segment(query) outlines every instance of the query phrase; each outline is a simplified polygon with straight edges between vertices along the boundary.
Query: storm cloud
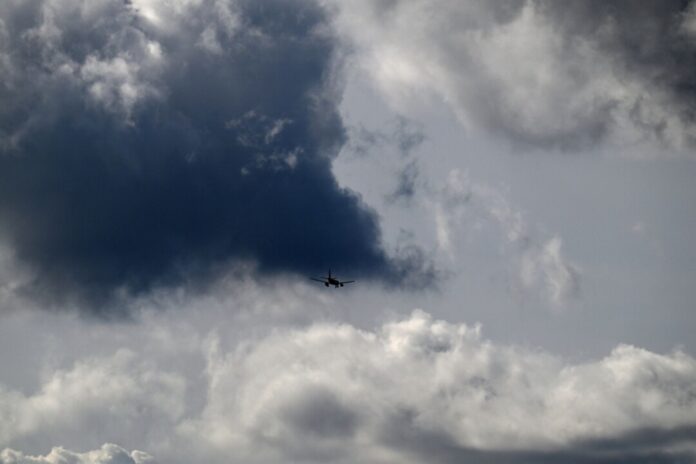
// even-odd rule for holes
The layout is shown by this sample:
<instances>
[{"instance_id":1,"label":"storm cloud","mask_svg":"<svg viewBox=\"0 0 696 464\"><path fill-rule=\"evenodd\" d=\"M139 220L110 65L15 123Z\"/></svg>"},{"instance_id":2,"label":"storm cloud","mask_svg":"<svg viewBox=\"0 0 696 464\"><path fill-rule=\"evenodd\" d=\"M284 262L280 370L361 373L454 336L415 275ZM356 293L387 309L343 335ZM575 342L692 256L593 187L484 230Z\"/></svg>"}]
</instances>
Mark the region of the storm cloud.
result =
<instances>
[{"instance_id":1,"label":"storm cloud","mask_svg":"<svg viewBox=\"0 0 696 464\"><path fill-rule=\"evenodd\" d=\"M382 247L378 217L356 194L338 186L330 167L346 137L337 106L342 93L336 71L342 63L324 11L312 1L230 2L209 1L168 4L146 1L101 0L97 2L34 0L26 2L3 2L0 13L0 232L12 246L16 259L31 266L36 276L24 291L37 294L82 296L98 302L117 292L135 293L192 279L202 281L231 260L253 261L260 272L317 272L332 266L344 274L381 275L396 285L408 262L389 257Z\"/></svg>"}]
</instances>

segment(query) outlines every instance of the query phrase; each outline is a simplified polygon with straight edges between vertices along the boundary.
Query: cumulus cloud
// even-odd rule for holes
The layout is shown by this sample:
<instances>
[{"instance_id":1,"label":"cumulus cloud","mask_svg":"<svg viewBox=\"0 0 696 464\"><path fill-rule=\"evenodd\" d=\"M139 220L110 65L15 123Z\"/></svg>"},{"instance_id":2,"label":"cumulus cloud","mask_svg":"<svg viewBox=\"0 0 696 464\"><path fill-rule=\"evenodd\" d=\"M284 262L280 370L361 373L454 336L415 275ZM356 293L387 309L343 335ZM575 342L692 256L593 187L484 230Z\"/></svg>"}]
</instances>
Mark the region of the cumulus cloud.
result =
<instances>
[{"instance_id":1,"label":"cumulus cloud","mask_svg":"<svg viewBox=\"0 0 696 464\"><path fill-rule=\"evenodd\" d=\"M579 267L567 258L562 251L562 239L556 235L550 235L532 226L521 211L514 208L503 192L484 183L471 180L467 174L455 169L450 172L445 186L439 193L440 197L433 207L438 245L443 252L451 257L455 257L457 245L455 234L465 236L488 225L493 225L502 239L503 251L510 261L514 269L513 290L541 295L543 299L555 307L560 307L580 295L582 273Z\"/></svg>"},{"instance_id":2,"label":"cumulus cloud","mask_svg":"<svg viewBox=\"0 0 696 464\"><path fill-rule=\"evenodd\" d=\"M330 164L346 138L337 107L342 92L337 74L341 60L323 8L308 0L264 2L236 1L183 2L102 0L96 2L37 0L28 2L4 2L0 7L0 35L0 100L0 230L20 261L33 267L36 279L26 292L56 297L78 295L100 303L114 294L135 293L188 280L205 281L212 271L235 259L256 262L258 272L312 272L332 266L348 273L392 277L400 271L382 247L378 217L355 193L337 186Z\"/></svg>"},{"instance_id":3,"label":"cumulus cloud","mask_svg":"<svg viewBox=\"0 0 696 464\"><path fill-rule=\"evenodd\" d=\"M0 394L1 441L21 451L40 442L64 443L71 449L91 449L106 441L147 451L161 462L375 462L460 462L467 459L491 463L564 462L693 462L696 458L696 360L680 351L660 355L631 345L620 345L602 359L575 364L541 351L491 342L483 337L481 327L438 320L418 309L411 314L367 331L348 324L325 322L297 328L278 328L262 335L243 331L241 338L229 339L225 332L200 333L191 341L191 326L180 321L169 325L160 313L152 322L158 328L151 340L127 352L81 360L46 377L33 395L4 388ZM181 357L181 349L171 350L171 343L181 338L184 345L200 353L200 357ZM22 462L20 452L6 450L3 459ZM104 448L96 456L108 454Z\"/></svg>"},{"instance_id":4,"label":"cumulus cloud","mask_svg":"<svg viewBox=\"0 0 696 464\"><path fill-rule=\"evenodd\" d=\"M588 148L605 139L625 148L647 141L663 143L675 149L692 148L696 129L693 123L696 104L690 83L694 78L693 6L684 1L648 2L638 5L623 1L587 2L567 8L557 2L540 0L494 2L478 1L391 1L363 0L335 6L338 11L336 25L343 35L357 50L356 59L397 109L428 95L438 95L451 106L466 126L477 126L510 139L516 147L572 150Z\"/></svg>"},{"instance_id":5,"label":"cumulus cloud","mask_svg":"<svg viewBox=\"0 0 696 464\"><path fill-rule=\"evenodd\" d=\"M153 458L146 453L136 450L130 452L116 445L106 443L100 449L81 453L71 451L61 447L55 447L46 456L36 456L26 455L22 452L10 449L4 449L0 454L0 463L5 464L61 464L65 463L78 464L144 464L154 462Z\"/></svg>"},{"instance_id":6,"label":"cumulus cloud","mask_svg":"<svg viewBox=\"0 0 696 464\"><path fill-rule=\"evenodd\" d=\"M79 445L76 440L91 446L103 442L103 437L137 440L151 443L167 439L167 426L182 416L185 410L184 398L185 380L180 374L163 371L147 361L140 360L133 351L123 347L111 356L80 359L70 368L56 370L49 373L36 393L26 395L17 391L8 391L0 386L0 443L23 443L35 441L37 436L67 445Z\"/></svg>"},{"instance_id":7,"label":"cumulus cloud","mask_svg":"<svg viewBox=\"0 0 696 464\"><path fill-rule=\"evenodd\" d=\"M638 462L649 456L693 455L694 380L696 375L696 360L680 352L660 355L627 345L618 346L606 359L571 366L547 354L515 347L494 345L481 337L480 328L434 320L426 313L416 310L409 318L384 325L376 331L362 331L347 325L321 324L302 330L282 331L230 353L211 352L208 373L211 379L208 402L201 418L184 425L181 430L199 437L223 454L240 449L253 450L248 459L261 451L268 459L325 460L376 462L419 462L427 457L432 462L453 462L477 455L487 462L531 462L544 455L572 462L620 462L632 455ZM667 436L664 441L645 446L630 438L651 428Z\"/></svg>"}]
</instances>

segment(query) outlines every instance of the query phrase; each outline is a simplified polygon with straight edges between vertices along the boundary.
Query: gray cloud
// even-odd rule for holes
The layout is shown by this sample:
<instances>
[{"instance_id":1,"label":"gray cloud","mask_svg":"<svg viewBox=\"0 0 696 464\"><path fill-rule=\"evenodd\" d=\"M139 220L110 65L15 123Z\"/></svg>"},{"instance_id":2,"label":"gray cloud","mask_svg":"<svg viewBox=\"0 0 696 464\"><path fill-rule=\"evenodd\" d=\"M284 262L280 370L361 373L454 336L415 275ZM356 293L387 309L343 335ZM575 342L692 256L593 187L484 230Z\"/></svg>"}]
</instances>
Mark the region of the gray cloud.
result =
<instances>
[{"instance_id":1,"label":"gray cloud","mask_svg":"<svg viewBox=\"0 0 696 464\"><path fill-rule=\"evenodd\" d=\"M305 435L327 438L333 437L340 438L350 438L355 432L358 420L356 413L341 403L333 392L320 388L311 388L302 392L300 397L292 400L280 420L287 422L301 437Z\"/></svg>"},{"instance_id":2,"label":"gray cloud","mask_svg":"<svg viewBox=\"0 0 696 464\"><path fill-rule=\"evenodd\" d=\"M410 120L404 117L397 117L395 121L392 136L395 141L400 152L404 155L408 155L414 150L418 148L427 138L424 132L422 125L416 122Z\"/></svg>"},{"instance_id":3,"label":"gray cloud","mask_svg":"<svg viewBox=\"0 0 696 464\"><path fill-rule=\"evenodd\" d=\"M664 100L658 103L648 95L637 95L627 104L627 117L638 129L663 141L673 142L676 137L682 137L692 148L694 143L694 124L696 112L696 94L694 90L696 43L689 29L694 7L691 1L678 0L670 1L648 1L637 7L633 3L620 0L609 2L589 2L573 4L563 9L556 3L542 0L537 2L540 12L549 18L550 22L565 34L565 40L569 45L581 41L590 43L615 65L614 72L641 83L645 89L658 94ZM607 120L604 124L608 128L613 122ZM683 133L673 133L681 129ZM678 123L683 127L674 127Z\"/></svg>"},{"instance_id":4,"label":"gray cloud","mask_svg":"<svg viewBox=\"0 0 696 464\"><path fill-rule=\"evenodd\" d=\"M338 30L356 49L356 60L390 100L396 110L401 111L428 94L445 100L467 127L479 127L510 140L518 148L582 150L604 141L623 149L631 149L644 142L658 143L676 150L688 150L693 147L695 138L694 113L696 106L693 89L695 37L694 7L689 1L647 2L639 4L619 1L577 3L567 7L552 1L487 2L483 1L457 2L448 0L383 3L371 0L361 0L341 9L336 21Z\"/></svg>"},{"instance_id":5,"label":"gray cloud","mask_svg":"<svg viewBox=\"0 0 696 464\"><path fill-rule=\"evenodd\" d=\"M387 200L393 202L401 200L407 202L412 199L416 192L419 174L419 170L416 161L411 161L402 168L398 174L397 179L397 184L395 188L391 193L387 195Z\"/></svg>"},{"instance_id":6,"label":"gray cloud","mask_svg":"<svg viewBox=\"0 0 696 464\"><path fill-rule=\"evenodd\" d=\"M379 130L370 130L360 124L348 128L348 142L347 146L350 151L359 155L365 155L379 153L386 147L395 147L402 156L406 157L423 144L427 138L421 124L411 120L402 116L397 116L386 124L387 128Z\"/></svg>"},{"instance_id":7,"label":"gray cloud","mask_svg":"<svg viewBox=\"0 0 696 464\"><path fill-rule=\"evenodd\" d=\"M355 193L338 186L331 172L331 163L346 138L337 107L341 91L334 74L340 59L323 10L311 1L217 2L183 3L172 9L158 2L109 0L94 2L36 0L29 2L5 2L0 8L0 61L4 70L0 79L0 231L9 239L18 260L33 266L36 279L24 291L49 297L80 296L100 304L114 295L144 292L155 286L178 284L185 280L202 282L231 259L252 260L261 272L312 272L330 267L361 276L393 276L396 268L382 248L377 215Z\"/></svg>"}]
</instances>

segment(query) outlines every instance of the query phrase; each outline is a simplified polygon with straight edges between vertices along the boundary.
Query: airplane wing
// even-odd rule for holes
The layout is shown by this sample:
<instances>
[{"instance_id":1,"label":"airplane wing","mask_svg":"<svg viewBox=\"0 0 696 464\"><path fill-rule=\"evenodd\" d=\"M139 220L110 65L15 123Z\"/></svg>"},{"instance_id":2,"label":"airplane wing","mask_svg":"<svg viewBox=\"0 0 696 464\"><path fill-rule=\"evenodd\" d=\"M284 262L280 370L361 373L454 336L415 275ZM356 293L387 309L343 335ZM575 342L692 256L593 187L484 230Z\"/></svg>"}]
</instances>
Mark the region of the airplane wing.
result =
<instances>
[{"instance_id":1,"label":"airplane wing","mask_svg":"<svg viewBox=\"0 0 696 464\"><path fill-rule=\"evenodd\" d=\"M326 282L326 279L321 279L310 277L310 279L316 281L324 283Z\"/></svg>"},{"instance_id":2,"label":"airplane wing","mask_svg":"<svg viewBox=\"0 0 696 464\"><path fill-rule=\"evenodd\" d=\"M351 281L342 281L339 283L343 284L352 283L356 282L353 280L349 280Z\"/></svg>"}]
</instances>

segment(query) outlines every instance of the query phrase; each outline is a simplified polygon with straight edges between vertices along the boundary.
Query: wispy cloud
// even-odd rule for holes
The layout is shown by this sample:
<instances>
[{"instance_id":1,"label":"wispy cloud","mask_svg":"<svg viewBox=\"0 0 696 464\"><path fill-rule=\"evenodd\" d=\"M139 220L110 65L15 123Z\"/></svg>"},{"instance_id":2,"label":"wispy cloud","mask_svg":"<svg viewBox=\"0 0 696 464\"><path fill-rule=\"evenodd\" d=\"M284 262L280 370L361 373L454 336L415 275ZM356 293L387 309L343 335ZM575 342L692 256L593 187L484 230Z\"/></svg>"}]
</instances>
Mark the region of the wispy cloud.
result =
<instances>
[{"instance_id":1,"label":"wispy cloud","mask_svg":"<svg viewBox=\"0 0 696 464\"><path fill-rule=\"evenodd\" d=\"M497 229L505 258L513 269L513 291L539 295L553 307L559 308L580 295L582 274L580 268L562 253L562 239L556 235L551 235L530 223L523 213L515 208L502 191L484 183L472 180L467 174L456 169L451 171L443 189L437 193L433 211L438 243L441 251L452 259L458 255L458 247L463 239L485 224L492 225Z\"/></svg>"}]
</instances>

